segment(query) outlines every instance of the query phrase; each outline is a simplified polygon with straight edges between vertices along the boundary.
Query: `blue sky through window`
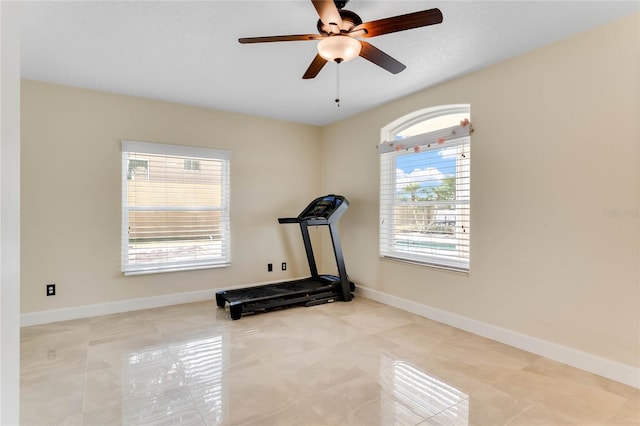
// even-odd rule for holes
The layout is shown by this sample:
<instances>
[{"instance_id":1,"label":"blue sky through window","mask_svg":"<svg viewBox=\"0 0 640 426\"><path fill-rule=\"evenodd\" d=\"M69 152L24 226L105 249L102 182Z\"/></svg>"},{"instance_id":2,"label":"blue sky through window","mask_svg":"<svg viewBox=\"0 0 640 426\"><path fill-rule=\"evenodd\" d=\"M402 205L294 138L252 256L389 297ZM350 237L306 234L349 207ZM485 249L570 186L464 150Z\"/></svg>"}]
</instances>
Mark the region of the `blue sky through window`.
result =
<instances>
[{"instance_id":1,"label":"blue sky through window","mask_svg":"<svg viewBox=\"0 0 640 426\"><path fill-rule=\"evenodd\" d=\"M404 155L396 156L396 188L398 192L403 192L403 190L409 183L417 183L424 188L430 188L440 186L444 177L456 177L456 147L443 147L439 149L434 149L418 153L411 153Z\"/></svg>"}]
</instances>

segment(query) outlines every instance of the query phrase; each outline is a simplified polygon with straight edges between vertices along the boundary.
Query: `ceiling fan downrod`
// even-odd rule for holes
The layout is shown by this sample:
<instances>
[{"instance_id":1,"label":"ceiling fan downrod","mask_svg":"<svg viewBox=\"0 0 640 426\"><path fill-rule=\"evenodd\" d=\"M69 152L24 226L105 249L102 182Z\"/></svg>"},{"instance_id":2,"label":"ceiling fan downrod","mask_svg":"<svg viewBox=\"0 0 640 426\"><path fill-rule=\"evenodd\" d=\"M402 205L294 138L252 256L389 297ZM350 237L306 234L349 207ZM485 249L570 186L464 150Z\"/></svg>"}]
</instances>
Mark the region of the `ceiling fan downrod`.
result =
<instances>
[{"instance_id":1,"label":"ceiling fan downrod","mask_svg":"<svg viewBox=\"0 0 640 426\"><path fill-rule=\"evenodd\" d=\"M336 61L336 96L335 101L338 108L340 107L340 92L339 94L340 88L340 64L343 60L339 58L336 58L335 63Z\"/></svg>"},{"instance_id":2,"label":"ceiling fan downrod","mask_svg":"<svg viewBox=\"0 0 640 426\"><path fill-rule=\"evenodd\" d=\"M334 3L337 9L342 9L345 7L349 0L334 0Z\"/></svg>"}]
</instances>

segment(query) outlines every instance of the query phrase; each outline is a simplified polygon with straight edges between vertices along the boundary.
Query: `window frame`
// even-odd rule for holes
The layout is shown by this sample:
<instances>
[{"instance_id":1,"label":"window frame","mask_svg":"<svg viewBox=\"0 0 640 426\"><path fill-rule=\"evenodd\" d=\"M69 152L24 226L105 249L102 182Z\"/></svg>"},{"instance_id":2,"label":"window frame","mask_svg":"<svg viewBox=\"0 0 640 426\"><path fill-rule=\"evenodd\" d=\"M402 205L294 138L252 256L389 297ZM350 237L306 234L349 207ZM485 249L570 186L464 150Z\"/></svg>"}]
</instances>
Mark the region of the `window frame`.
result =
<instances>
[{"instance_id":1,"label":"window frame","mask_svg":"<svg viewBox=\"0 0 640 426\"><path fill-rule=\"evenodd\" d=\"M122 140L122 174L121 179L122 191L121 214L121 271L125 276L180 271L226 267L231 265L231 251L230 242L231 238L230 219L230 168L231 152L226 150L138 141ZM222 231L221 242L221 255L216 257L190 261L144 263L133 263L129 261L130 244L129 231L129 214L133 211L165 212L194 211L221 211L220 227ZM221 173L219 182L221 194L221 206L217 207L202 206L194 210L193 206L132 206L128 205L128 174L129 154L133 153L141 155L160 156L177 159L214 160L221 161ZM150 160L148 164L147 173L149 175Z\"/></svg>"},{"instance_id":2,"label":"window frame","mask_svg":"<svg viewBox=\"0 0 640 426\"><path fill-rule=\"evenodd\" d=\"M446 138L446 149L457 147L458 153L462 149L465 153L470 154L470 124L465 126L441 127L402 139L397 139L398 134L422 122L449 115L463 114L470 119L470 104L457 104L432 107L413 112L397 119L381 129L380 162L380 183L379 254L381 258L390 259L427 266L469 273L470 269L470 223L471 201L470 193L471 185L470 167L471 161L468 154L463 161L456 155L456 170L461 167L467 170L463 177L456 176L456 184L466 185L467 193L463 200L413 200L402 202L397 199L395 189L393 195L385 192L389 187L397 189L397 159L402 156L413 155L412 149L407 152L407 147L414 143L426 150L435 150L440 148L433 142ZM461 221L460 213L456 213L456 221L460 221L465 236L461 236L460 230L456 227L454 240L459 254L455 256L439 255L436 248L429 254L408 250L399 250L396 243L397 227L395 213L396 206L422 206L443 204L461 206L466 214ZM430 167L430 163L423 163L424 168ZM461 128L466 131L466 135L461 132Z\"/></svg>"}]
</instances>

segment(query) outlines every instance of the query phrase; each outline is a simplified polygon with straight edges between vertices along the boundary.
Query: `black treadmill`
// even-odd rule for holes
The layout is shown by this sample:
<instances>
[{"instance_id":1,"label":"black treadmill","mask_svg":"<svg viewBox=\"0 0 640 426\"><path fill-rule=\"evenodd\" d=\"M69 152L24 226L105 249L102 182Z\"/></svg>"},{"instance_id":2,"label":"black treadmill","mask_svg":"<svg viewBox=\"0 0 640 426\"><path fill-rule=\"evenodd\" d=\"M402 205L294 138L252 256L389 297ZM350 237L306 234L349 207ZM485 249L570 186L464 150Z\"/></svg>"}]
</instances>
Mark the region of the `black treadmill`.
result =
<instances>
[{"instance_id":1,"label":"black treadmill","mask_svg":"<svg viewBox=\"0 0 640 426\"><path fill-rule=\"evenodd\" d=\"M282 224L291 223L298 223L301 230L311 274L310 278L232 290L221 290L216 292L216 302L218 307L223 308L228 301L230 308L230 315L233 320L241 319L242 314L260 312L293 305L311 306L338 301L349 301L354 297L351 292L355 290L355 285L348 280L342 251L338 235L337 222L347 209L349 205L348 201L341 195L327 195L313 200L297 218L279 218L278 222ZM339 275L319 275L317 269L308 229L309 226L328 226L330 233Z\"/></svg>"}]
</instances>

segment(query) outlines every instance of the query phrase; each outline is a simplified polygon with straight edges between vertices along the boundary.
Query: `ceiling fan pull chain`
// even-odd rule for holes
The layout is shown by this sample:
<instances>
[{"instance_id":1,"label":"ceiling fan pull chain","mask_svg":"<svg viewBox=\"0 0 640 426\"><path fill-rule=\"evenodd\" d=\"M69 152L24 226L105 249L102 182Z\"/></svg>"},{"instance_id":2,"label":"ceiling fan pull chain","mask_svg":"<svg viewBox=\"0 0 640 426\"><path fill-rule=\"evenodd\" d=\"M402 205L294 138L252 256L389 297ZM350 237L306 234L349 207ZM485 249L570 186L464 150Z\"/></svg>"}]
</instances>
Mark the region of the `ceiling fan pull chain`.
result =
<instances>
[{"instance_id":1,"label":"ceiling fan pull chain","mask_svg":"<svg viewBox=\"0 0 640 426\"><path fill-rule=\"evenodd\" d=\"M340 98L339 94L340 86L339 82L340 72L340 63L336 61L336 97L335 101L337 105L337 107L340 107Z\"/></svg>"}]
</instances>

